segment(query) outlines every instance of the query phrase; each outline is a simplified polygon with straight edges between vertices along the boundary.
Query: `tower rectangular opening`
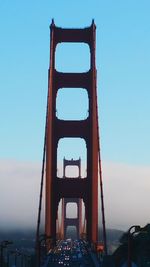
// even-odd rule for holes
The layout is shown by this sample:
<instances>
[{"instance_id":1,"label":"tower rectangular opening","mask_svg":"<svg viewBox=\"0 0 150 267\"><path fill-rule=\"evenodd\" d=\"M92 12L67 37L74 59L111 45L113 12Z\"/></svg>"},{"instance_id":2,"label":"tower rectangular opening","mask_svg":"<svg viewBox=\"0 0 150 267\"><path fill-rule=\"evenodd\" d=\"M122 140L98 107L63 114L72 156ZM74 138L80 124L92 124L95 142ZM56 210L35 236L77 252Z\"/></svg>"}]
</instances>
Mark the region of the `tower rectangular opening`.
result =
<instances>
[{"instance_id":1,"label":"tower rectangular opening","mask_svg":"<svg viewBox=\"0 0 150 267\"><path fill-rule=\"evenodd\" d=\"M81 158L81 178L85 178L87 175L86 171L87 169L87 149L85 140L82 138L61 138L58 143L57 150L57 176L61 178L64 175L63 170L63 161L64 157L69 160L73 159L75 160L79 160L77 159ZM75 175L74 177L77 175L75 174L77 173L72 173L72 175Z\"/></svg>"},{"instance_id":2,"label":"tower rectangular opening","mask_svg":"<svg viewBox=\"0 0 150 267\"><path fill-rule=\"evenodd\" d=\"M89 70L90 68L90 49L88 44L82 43L69 43L66 42L57 44L56 48L55 57L55 62L56 70L62 72L85 72Z\"/></svg>"},{"instance_id":3,"label":"tower rectangular opening","mask_svg":"<svg viewBox=\"0 0 150 267\"><path fill-rule=\"evenodd\" d=\"M58 90L56 100L56 117L61 120L83 120L87 119L88 115L89 107L89 100L87 90L82 88L62 88Z\"/></svg>"}]
</instances>

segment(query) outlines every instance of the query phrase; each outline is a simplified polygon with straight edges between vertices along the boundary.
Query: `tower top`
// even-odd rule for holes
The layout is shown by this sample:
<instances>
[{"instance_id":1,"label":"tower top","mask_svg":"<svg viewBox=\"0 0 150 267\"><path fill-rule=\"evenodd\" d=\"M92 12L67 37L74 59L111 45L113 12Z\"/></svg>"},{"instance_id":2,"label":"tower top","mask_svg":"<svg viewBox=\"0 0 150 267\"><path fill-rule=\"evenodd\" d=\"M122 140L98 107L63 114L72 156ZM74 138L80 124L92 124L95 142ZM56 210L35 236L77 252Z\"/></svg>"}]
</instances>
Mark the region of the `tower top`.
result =
<instances>
[{"instance_id":1,"label":"tower top","mask_svg":"<svg viewBox=\"0 0 150 267\"><path fill-rule=\"evenodd\" d=\"M54 19L53 17L50 25L50 29L52 27L61 28L63 27L56 26L55 21L54 23ZM96 25L94 20L93 18L90 26L88 26L84 27L83 29L91 27L95 27L96 29ZM63 28L66 29L73 29L75 28L70 28L66 27L68 28ZM82 28L78 28L81 29L82 29ZM78 29L77 27L76 29Z\"/></svg>"}]
</instances>

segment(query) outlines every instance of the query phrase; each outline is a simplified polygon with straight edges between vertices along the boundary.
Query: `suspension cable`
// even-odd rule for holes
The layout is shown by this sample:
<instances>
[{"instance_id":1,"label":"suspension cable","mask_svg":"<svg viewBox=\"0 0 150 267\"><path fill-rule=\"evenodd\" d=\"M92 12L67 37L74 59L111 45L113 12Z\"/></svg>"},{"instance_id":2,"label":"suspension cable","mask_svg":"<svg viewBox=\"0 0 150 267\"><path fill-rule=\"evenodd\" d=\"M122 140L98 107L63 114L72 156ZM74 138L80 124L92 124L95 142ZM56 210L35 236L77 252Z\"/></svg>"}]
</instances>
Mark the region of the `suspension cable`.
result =
<instances>
[{"instance_id":1,"label":"suspension cable","mask_svg":"<svg viewBox=\"0 0 150 267\"><path fill-rule=\"evenodd\" d=\"M100 154L100 145L99 148L99 170L100 180L100 184L101 200L101 205L102 215L103 231L104 248L104 249L106 256L107 254L107 241L106 228L105 219L105 215L104 200L103 188L102 173L101 161Z\"/></svg>"},{"instance_id":2,"label":"suspension cable","mask_svg":"<svg viewBox=\"0 0 150 267\"><path fill-rule=\"evenodd\" d=\"M48 91L47 100L46 114L45 127L44 141L43 150L42 166L41 175L40 192L39 199L38 216L37 222L36 239L36 244L37 254L39 254L39 243L40 239L39 241L40 233L39 235L40 229L41 216L42 202L43 189L44 179L44 169L45 165L46 151L46 143L47 129L48 113L48 105L49 93Z\"/></svg>"},{"instance_id":3,"label":"suspension cable","mask_svg":"<svg viewBox=\"0 0 150 267\"><path fill-rule=\"evenodd\" d=\"M105 216L104 199L103 187L102 170L101 161L100 144L100 139L99 128L98 117L98 113L97 96L97 89L96 92L96 113L97 127L98 143L98 152L99 168L100 184L101 201L101 206L102 218L103 230L103 234L104 250L106 256L107 254L107 240L106 231ZM96 80L96 77L95 78Z\"/></svg>"},{"instance_id":4,"label":"suspension cable","mask_svg":"<svg viewBox=\"0 0 150 267\"><path fill-rule=\"evenodd\" d=\"M36 247L37 251L38 265L40 264L40 233L39 235L40 229L41 216L42 200L43 189L44 179L44 171L46 154L46 150L47 134L48 123L49 107L49 103L50 85L50 79L49 79L51 75L50 71L51 72L52 71L54 62L53 61L53 53L54 47L53 34L54 34L52 30L51 31L51 35L50 40L51 38L50 51L50 66L48 74L48 85L47 102L46 112L45 129L44 141L43 152L42 166L41 175L40 193L39 201L38 214L37 224L36 239ZM54 20L52 19L51 29L53 29L54 24Z\"/></svg>"}]
</instances>

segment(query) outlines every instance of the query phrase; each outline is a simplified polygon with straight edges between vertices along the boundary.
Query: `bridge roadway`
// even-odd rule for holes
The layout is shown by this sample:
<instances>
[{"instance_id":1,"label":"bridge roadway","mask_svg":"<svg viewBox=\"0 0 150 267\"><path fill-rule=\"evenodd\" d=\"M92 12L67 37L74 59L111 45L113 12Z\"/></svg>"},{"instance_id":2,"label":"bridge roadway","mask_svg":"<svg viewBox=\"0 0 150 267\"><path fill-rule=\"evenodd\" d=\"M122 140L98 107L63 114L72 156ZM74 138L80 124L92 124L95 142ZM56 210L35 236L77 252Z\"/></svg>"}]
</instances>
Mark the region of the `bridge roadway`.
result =
<instances>
[{"instance_id":1,"label":"bridge roadway","mask_svg":"<svg viewBox=\"0 0 150 267\"><path fill-rule=\"evenodd\" d=\"M68 240L63 240L59 241L55 249L51 250L48 254L44 263L41 267L100 267L99 263L95 254L91 252L91 251L90 247L89 249L86 242L82 240L77 240L73 241L70 239L66 239Z\"/></svg>"}]
</instances>

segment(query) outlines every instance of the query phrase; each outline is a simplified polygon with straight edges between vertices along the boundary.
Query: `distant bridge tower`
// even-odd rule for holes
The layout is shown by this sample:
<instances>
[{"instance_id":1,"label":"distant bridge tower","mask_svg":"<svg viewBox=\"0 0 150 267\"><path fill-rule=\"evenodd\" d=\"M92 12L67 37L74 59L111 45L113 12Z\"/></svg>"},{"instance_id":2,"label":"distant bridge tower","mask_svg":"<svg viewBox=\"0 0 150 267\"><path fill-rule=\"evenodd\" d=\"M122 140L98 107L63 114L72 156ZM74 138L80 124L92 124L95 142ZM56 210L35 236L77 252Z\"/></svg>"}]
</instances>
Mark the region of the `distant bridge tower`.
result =
<instances>
[{"instance_id":1,"label":"distant bridge tower","mask_svg":"<svg viewBox=\"0 0 150 267\"><path fill-rule=\"evenodd\" d=\"M82 231L82 204L81 199L77 198L63 198L62 201L62 217L61 232L61 236L64 240L67 236L67 227L70 226L75 226L77 234L77 238L80 238ZM81 159L76 160L70 159L72 160L66 160L64 157L63 164L63 179L70 179L70 178L66 176L66 167L69 166L77 166L78 168L78 177L72 179L81 179ZM75 218L68 218L67 215L67 204L69 204L70 203L75 203L77 207L77 213Z\"/></svg>"},{"instance_id":2,"label":"distant bridge tower","mask_svg":"<svg viewBox=\"0 0 150 267\"><path fill-rule=\"evenodd\" d=\"M86 221L87 221L86 230L87 239L92 242L96 243L98 239L98 155L99 151L98 128L97 100L96 89L96 78L95 55L95 31L96 27L93 21L91 26L83 29L64 29L55 26L54 22L52 22L51 27L50 67L49 70L48 91L49 89L48 106L47 128L46 137L46 202L45 233L50 236L55 240L56 238L56 225L58 205L61 199L73 198L74 199L78 198L83 199L85 205ZM77 178L63 179L57 177L57 148L59 139L66 137L76 137L85 139L87 150L87 176L83 179ZM87 90L89 101L89 115L87 119L80 121L69 121L61 120L56 117L56 96L59 88L84 88ZM90 49L90 69L88 72L80 73L62 73L55 70L55 52L57 44L62 42L75 42L88 44Z\"/></svg>"}]
</instances>

